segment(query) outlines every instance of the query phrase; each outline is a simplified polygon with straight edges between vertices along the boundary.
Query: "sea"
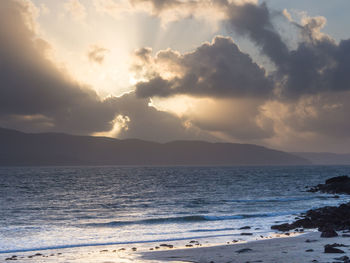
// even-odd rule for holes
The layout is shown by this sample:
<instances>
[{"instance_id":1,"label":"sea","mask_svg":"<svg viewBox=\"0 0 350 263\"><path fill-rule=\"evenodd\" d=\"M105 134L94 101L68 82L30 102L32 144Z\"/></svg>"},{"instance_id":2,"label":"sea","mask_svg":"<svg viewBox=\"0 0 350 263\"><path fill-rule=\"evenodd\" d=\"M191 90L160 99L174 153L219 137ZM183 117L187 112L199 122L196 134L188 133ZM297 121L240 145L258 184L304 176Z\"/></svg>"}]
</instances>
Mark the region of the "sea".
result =
<instances>
[{"instance_id":1,"label":"sea","mask_svg":"<svg viewBox=\"0 0 350 263\"><path fill-rule=\"evenodd\" d=\"M331 177L350 174L350 166L237 167L132 167L103 166L101 167L0 167L0 254L19 253L74 248L104 246L114 246L125 247L175 242L184 245L193 240L203 243L216 244L237 240L248 241L272 234L271 225L278 223L291 222L295 217L309 209L349 202L350 196L307 192L307 187L316 185ZM251 229L239 229L248 225Z\"/></svg>"}]
</instances>

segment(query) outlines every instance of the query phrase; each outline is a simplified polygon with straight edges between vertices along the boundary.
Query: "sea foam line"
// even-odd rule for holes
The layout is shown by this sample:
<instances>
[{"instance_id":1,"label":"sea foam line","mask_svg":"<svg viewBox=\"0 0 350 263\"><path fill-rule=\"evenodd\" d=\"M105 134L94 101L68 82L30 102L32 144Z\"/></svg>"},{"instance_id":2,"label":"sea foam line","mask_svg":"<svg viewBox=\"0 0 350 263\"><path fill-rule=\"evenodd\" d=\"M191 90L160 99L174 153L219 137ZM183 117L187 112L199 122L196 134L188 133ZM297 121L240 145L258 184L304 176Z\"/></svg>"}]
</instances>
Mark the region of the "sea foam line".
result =
<instances>
[{"instance_id":1,"label":"sea foam line","mask_svg":"<svg viewBox=\"0 0 350 263\"><path fill-rule=\"evenodd\" d=\"M0 254L15 253L29 252L40 251L50 250L63 249L76 248L100 246L124 245L137 244L152 243L165 242L178 241L195 239L210 238L216 237L235 236L235 234L221 234L219 235L212 235L198 236L184 237L178 238L160 239L154 240L134 241L116 242L94 243L89 243L75 244L65 245L51 246L41 247L22 249L14 249L4 250L0 251Z\"/></svg>"}]
</instances>

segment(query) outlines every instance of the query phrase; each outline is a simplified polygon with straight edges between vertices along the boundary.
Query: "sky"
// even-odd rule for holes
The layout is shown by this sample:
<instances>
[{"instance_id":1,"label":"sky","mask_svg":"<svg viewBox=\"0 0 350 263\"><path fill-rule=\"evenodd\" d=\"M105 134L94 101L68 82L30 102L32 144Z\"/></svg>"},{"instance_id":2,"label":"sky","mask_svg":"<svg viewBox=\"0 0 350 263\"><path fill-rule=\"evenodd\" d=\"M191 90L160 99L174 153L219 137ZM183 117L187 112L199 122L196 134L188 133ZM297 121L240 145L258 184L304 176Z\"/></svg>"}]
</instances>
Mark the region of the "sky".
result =
<instances>
[{"instance_id":1,"label":"sky","mask_svg":"<svg viewBox=\"0 0 350 263\"><path fill-rule=\"evenodd\" d=\"M350 153L350 123L348 118L350 111L350 36L347 26L350 22L347 12L350 8L350 0L293 0L101 0L0 0L0 126L28 132L61 132L74 134L142 139L163 142L178 140L203 140L217 142L252 143L287 151Z\"/></svg>"}]
</instances>

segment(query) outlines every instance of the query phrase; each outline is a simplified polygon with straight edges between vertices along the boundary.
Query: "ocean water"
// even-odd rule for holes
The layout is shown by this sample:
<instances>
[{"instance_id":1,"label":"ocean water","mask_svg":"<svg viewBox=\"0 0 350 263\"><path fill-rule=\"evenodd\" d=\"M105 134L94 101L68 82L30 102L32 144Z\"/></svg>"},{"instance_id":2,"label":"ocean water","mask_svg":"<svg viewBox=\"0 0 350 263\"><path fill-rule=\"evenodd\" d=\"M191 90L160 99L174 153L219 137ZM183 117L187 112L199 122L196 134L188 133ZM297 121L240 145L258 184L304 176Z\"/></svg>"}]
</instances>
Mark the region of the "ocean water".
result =
<instances>
[{"instance_id":1,"label":"ocean water","mask_svg":"<svg viewBox=\"0 0 350 263\"><path fill-rule=\"evenodd\" d=\"M312 208L337 204L350 201L350 197L341 195L337 200L333 195L306 192L306 186L312 186L323 182L330 177L350 174L350 166L308 166L306 167L4 167L0 169L0 254L53 249L81 247L100 245L129 245L176 241L185 243L193 239L211 242L231 241L235 239L252 240L259 236L271 233L270 226L276 223L290 222L300 213ZM241 232L250 232L253 236L241 236ZM244 226L251 226L250 230L239 230Z\"/></svg>"}]
</instances>

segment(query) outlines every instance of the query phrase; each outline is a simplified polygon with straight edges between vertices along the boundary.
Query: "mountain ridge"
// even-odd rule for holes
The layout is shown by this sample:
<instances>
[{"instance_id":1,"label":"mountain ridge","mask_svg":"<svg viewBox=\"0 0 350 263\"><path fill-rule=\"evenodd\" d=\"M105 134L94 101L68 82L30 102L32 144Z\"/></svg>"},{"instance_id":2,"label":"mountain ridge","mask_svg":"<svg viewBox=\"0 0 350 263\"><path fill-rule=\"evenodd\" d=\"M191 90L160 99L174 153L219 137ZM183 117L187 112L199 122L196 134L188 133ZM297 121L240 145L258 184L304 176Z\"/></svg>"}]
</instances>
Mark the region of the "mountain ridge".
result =
<instances>
[{"instance_id":1,"label":"mountain ridge","mask_svg":"<svg viewBox=\"0 0 350 263\"><path fill-rule=\"evenodd\" d=\"M97 137L91 136L73 135L62 133L26 133L19 131L8 129L0 128L0 166L38 166L71 165L159 165L169 166L174 165L203 166L227 166L250 165L306 165L311 163L308 160L289 153L267 148L263 146L250 144L224 143L218 142L214 143L202 141L181 140L164 143L153 142L139 139L126 139L124 140L107 137Z\"/></svg>"},{"instance_id":2,"label":"mountain ridge","mask_svg":"<svg viewBox=\"0 0 350 263\"><path fill-rule=\"evenodd\" d=\"M312 164L317 165L350 165L350 153L343 153L319 152L293 152L292 154L296 155L305 159L309 160Z\"/></svg>"}]
</instances>

